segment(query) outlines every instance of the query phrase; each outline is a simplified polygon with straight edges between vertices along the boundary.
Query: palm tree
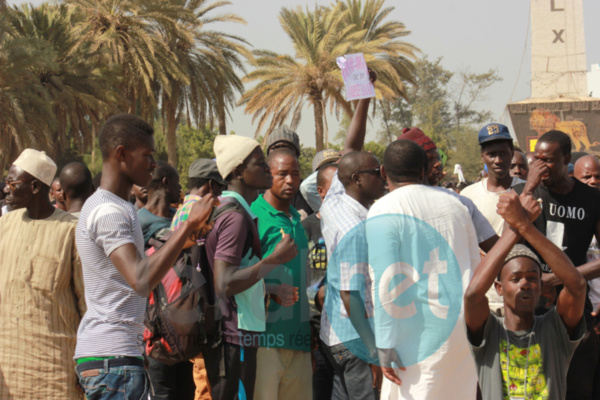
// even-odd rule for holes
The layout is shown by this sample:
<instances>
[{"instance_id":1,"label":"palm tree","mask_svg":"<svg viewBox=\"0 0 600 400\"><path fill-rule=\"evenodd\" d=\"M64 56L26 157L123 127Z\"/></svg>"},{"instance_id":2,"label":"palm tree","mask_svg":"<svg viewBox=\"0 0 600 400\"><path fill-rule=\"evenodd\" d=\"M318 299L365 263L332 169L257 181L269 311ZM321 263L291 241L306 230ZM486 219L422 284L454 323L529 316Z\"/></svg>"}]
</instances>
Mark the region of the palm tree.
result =
<instances>
[{"instance_id":1,"label":"palm tree","mask_svg":"<svg viewBox=\"0 0 600 400\"><path fill-rule=\"evenodd\" d=\"M177 29L160 29L164 41L175 56L178 64L185 74L185 80L177 76L169 76L169 86L161 89L161 114L166 124L168 160L173 165L178 166L176 146L177 141L176 130L182 116L187 115L188 125L191 125L191 118L199 126L204 126L207 121L211 129L217 116L221 133L226 134L226 114L235 102L235 93L243 93L243 85L234 68L244 69L240 55L247 55L246 42L241 38L221 32L207 29L207 25L217 22L233 22L244 23L243 19L234 14L209 15L214 9L231 4L227 1L220 1L210 4L205 0L168 0L171 5L181 7L186 10L176 21ZM190 14L194 18L186 18Z\"/></svg>"},{"instance_id":2,"label":"palm tree","mask_svg":"<svg viewBox=\"0 0 600 400\"><path fill-rule=\"evenodd\" d=\"M291 118L291 126L294 130L300 121L302 108L307 104L313 107L317 152L323 148L325 102L329 101L330 109L338 114L342 109L349 117L353 115L352 105L343 97L344 82L336 63L337 57L356 52L363 52L368 64L383 76L376 84L376 93L378 97L390 98L404 93L403 81L413 82L411 59L417 49L404 43L399 44L396 39L407 34L402 24L393 22L380 25L391 9L381 9L383 1L366 1L364 9L359 1L348 0L347 3L337 2L327 7L317 6L314 11L298 9L292 10L284 8L280 14L281 25L292 41L295 51L295 57L263 50L255 51L253 65L257 68L247 76L246 82L258 82L242 96L240 103L245 105L246 112L253 113L254 120L258 119L257 137L270 118L265 137L275 128Z\"/></svg>"},{"instance_id":3,"label":"palm tree","mask_svg":"<svg viewBox=\"0 0 600 400\"><path fill-rule=\"evenodd\" d=\"M346 23L353 26L363 34L361 39L354 46L354 51L365 53L365 59L369 66L378 73L378 79L375 85L378 92L378 96L385 100L392 100L398 97L407 97L405 82L416 84L415 69L411 60L416 59L416 55L419 51L415 46L400 40L410 34L403 23L395 20L384 22L394 9L393 7L384 8L385 0L367 0L363 3L359 0L348 0L344 3L338 0L344 10L348 10Z\"/></svg>"},{"instance_id":4,"label":"palm tree","mask_svg":"<svg viewBox=\"0 0 600 400\"><path fill-rule=\"evenodd\" d=\"M30 65L27 69L34 74L45 91L45 95L52 110L54 127L49 133L52 145L48 150L50 155L56 157L75 145L81 153L92 146L93 129L98 127L101 116L114 109L114 105L119 103L118 95L109 85L112 71L98 63L99 54L89 51L89 45L81 45L73 34L73 27L83 20L81 15L65 5L50 5L46 3L36 7L26 5L19 9L14 9L7 19L13 37L35 40L49 52L45 64Z\"/></svg>"},{"instance_id":5,"label":"palm tree","mask_svg":"<svg viewBox=\"0 0 600 400\"><path fill-rule=\"evenodd\" d=\"M178 29L174 21L188 11L164 1L126 0L65 0L65 2L83 14L85 18L74 27L79 36L81 45L88 46L90 52L101 52L103 56L103 64L120 67L122 78L116 86L126 100L126 106L120 110L137 114L147 119L153 118L158 106L157 93L159 86L168 91L170 90L170 76L185 81L185 73L176 61L176 57L157 33L157 26L167 29Z\"/></svg>"},{"instance_id":6,"label":"palm tree","mask_svg":"<svg viewBox=\"0 0 600 400\"><path fill-rule=\"evenodd\" d=\"M48 57L48 50L39 45L39 41L28 38L14 38L10 36L6 20L6 13L11 11L7 8L0 19L0 107L1 111L0 116L0 169L4 171L16 158L23 149L28 147L49 148L52 141L49 133L54 125L53 115L47 94L39 80L31 70L32 67L45 64Z\"/></svg>"},{"instance_id":7,"label":"palm tree","mask_svg":"<svg viewBox=\"0 0 600 400\"><path fill-rule=\"evenodd\" d=\"M336 57L344 55L350 47L348 37L351 33L351 29L344 29L344 21L346 12L342 12L340 6L335 6L334 10L318 5L314 11L304 11L299 7L294 10L283 8L279 17L281 25L292 40L296 53L295 57L279 54L266 50L255 50L253 65L255 69L246 76L245 82L258 82L254 87L246 91L240 100L240 104L244 104L246 112L253 113L253 121L258 118L257 137L270 118L264 141L273 129L283 124L291 117L290 127L295 130L301 119L301 113L306 102L313 107L317 152L323 148L323 133L324 97L334 96L341 91L342 84L337 76ZM350 107L346 102L338 102L337 106Z\"/></svg>"}]
</instances>

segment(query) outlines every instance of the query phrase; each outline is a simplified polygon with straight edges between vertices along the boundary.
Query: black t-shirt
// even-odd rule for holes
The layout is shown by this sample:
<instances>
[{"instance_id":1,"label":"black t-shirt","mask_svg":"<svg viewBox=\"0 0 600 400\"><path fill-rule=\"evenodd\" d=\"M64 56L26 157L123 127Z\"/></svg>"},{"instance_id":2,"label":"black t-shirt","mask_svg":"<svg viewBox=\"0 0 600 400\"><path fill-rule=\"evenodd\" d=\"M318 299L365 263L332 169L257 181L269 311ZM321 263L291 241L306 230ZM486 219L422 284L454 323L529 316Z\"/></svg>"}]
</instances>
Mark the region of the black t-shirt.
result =
<instances>
[{"instance_id":1,"label":"black t-shirt","mask_svg":"<svg viewBox=\"0 0 600 400\"><path fill-rule=\"evenodd\" d=\"M600 216L600 191L590 187L573 178L575 185L572 191L566 194L558 194L550 192L544 185L540 185L534 192L534 197L542 199L542 214L533 222L537 229L555 244L564 251L576 267L586 263L586 255L595 232L595 228ZM584 313L589 326L594 326L595 322L591 318L590 312L594 309L587 295ZM541 256L543 272L552 272ZM513 187L517 193L521 194L524 188L524 184ZM540 255L532 246L526 243L538 256ZM557 287L561 290L562 286Z\"/></svg>"},{"instance_id":2,"label":"black t-shirt","mask_svg":"<svg viewBox=\"0 0 600 400\"><path fill-rule=\"evenodd\" d=\"M537 229L565 252L576 267L586 263L586 254L592 240L600 214L600 191L573 179L575 183L573 190L566 194L558 194L550 192L545 186L541 185L534 191L534 197L542 199L542 214L533 222ZM524 183L513 187L519 195L523 191ZM551 272L547 265L543 265L545 272Z\"/></svg>"}]
</instances>

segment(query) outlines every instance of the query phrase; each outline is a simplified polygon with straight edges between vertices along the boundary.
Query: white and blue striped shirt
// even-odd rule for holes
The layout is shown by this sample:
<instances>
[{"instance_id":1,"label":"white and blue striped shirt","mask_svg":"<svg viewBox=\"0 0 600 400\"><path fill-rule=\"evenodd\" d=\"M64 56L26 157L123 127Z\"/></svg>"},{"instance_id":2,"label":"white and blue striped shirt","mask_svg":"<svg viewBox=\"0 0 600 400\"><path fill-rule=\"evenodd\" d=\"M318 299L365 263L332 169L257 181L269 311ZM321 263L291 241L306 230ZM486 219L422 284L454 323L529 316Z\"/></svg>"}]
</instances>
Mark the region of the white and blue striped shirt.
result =
<instances>
[{"instance_id":1,"label":"white and blue striped shirt","mask_svg":"<svg viewBox=\"0 0 600 400\"><path fill-rule=\"evenodd\" d=\"M85 203L80 216L76 231L76 242L82 265L87 309L78 329L76 350L74 358L112 356L127 356L140 357L143 352L144 315L146 307L146 298L139 296L112 263L109 257L112 252L122 246L130 243L135 245L140 257L144 257L144 239L137 215L132 205L109 191L98 189Z\"/></svg>"},{"instance_id":2,"label":"white and blue striped shirt","mask_svg":"<svg viewBox=\"0 0 600 400\"><path fill-rule=\"evenodd\" d=\"M365 309L369 318L373 317L373 308L372 289L373 275L368 264L368 251L366 242L364 221L366 220L368 211L362 204L346 194L336 172L333 177L331 186L320 209L322 233L325 241L328 255L327 280L328 288L326 293L325 304L322 311L320 336L324 343L331 346L351 341L360 337L349 318L340 296L340 291L359 291L364 301ZM345 255L334 251L342 241ZM361 275L365 278L357 279L356 275Z\"/></svg>"}]
</instances>

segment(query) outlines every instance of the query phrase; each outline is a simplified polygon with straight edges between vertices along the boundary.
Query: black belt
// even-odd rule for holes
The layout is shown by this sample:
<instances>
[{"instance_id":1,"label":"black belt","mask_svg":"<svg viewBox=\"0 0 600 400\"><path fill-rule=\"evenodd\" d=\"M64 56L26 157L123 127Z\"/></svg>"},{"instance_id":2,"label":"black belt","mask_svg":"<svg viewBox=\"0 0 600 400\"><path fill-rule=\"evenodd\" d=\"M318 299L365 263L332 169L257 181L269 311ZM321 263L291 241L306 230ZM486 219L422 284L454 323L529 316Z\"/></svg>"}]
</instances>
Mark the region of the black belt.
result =
<instances>
[{"instance_id":1,"label":"black belt","mask_svg":"<svg viewBox=\"0 0 600 400\"><path fill-rule=\"evenodd\" d=\"M87 370L96 369L103 369L107 366L108 368L126 366L137 366L144 367L145 365L144 360L139 358L133 357L120 357L117 358L84 362L76 366L77 372L80 373Z\"/></svg>"}]
</instances>

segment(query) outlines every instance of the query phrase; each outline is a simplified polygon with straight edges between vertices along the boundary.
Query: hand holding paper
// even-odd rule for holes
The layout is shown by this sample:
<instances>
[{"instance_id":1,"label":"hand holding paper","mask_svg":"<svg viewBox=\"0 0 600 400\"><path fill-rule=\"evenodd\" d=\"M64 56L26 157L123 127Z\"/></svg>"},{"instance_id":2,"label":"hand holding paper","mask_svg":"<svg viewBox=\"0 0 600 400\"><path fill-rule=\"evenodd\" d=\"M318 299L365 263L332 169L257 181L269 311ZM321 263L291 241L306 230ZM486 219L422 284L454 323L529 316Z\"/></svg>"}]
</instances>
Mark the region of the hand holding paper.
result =
<instances>
[{"instance_id":1,"label":"hand holding paper","mask_svg":"<svg viewBox=\"0 0 600 400\"><path fill-rule=\"evenodd\" d=\"M359 99L375 97L375 91L373 83L370 80L370 76L364 57L362 53L345 55L344 57L338 57L337 63L341 70L344 79L346 90L346 100L349 101Z\"/></svg>"}]
</instances>

